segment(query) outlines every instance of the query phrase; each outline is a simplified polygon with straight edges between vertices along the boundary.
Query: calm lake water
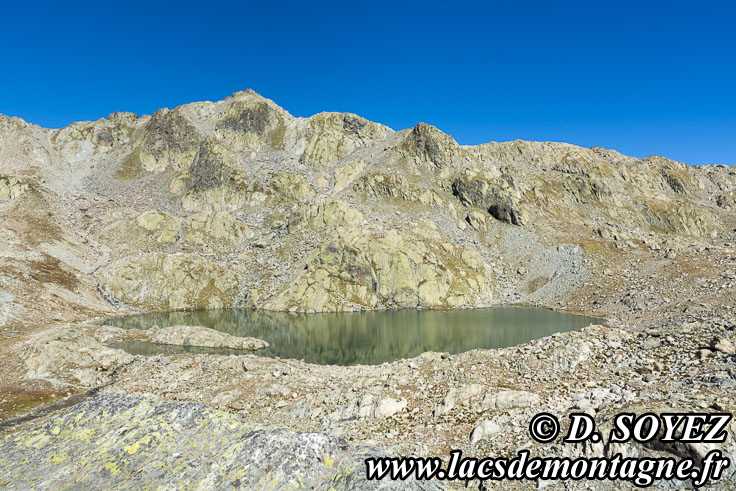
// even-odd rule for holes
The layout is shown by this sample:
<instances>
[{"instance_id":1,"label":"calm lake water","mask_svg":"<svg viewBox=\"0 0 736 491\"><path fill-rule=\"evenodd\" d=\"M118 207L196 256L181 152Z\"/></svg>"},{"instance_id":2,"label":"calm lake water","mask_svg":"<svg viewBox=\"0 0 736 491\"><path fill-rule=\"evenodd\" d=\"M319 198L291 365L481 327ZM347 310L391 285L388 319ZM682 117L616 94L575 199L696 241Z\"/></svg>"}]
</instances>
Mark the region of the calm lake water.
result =
<instances>
[{"instance_id":1,"label":"calm lake water","mask_svg":"<svg viewBox=\"0 0 736 491\"><path fill-rule=\"evenodd\" d=\"M298 314L230 309L186 312L169 312L110 319L103 324L125 328L147 329L153 326L200 325L238 336L250 336L266 340L271 346L256 353L265 356L299 359L314 363L339 365L376 364L412 357L427 351L458 353L478 348L496 348L512 346L560 332L576 330L591 324L601 324L601 319L560 313L543 309L504 306L495 308L445 311L429 310L408 310L326 314ZM186 353L243 353L236 350L172 346L135 341L115 344L133 354Z\"/></svg>"}]
</instances>

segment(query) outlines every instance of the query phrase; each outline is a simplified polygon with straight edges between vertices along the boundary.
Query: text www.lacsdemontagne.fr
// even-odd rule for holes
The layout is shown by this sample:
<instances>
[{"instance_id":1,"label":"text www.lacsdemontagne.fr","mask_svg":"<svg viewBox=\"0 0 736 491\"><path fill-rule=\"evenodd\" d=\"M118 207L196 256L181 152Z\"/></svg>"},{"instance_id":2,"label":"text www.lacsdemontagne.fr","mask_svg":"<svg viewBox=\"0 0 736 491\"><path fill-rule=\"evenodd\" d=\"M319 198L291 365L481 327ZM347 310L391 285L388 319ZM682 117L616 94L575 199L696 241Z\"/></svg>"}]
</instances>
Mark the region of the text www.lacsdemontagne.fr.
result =
<instances>
[{"instance_id":1,"label":"text www.lacsdemontagne.fr","mask_svg":"<svg viewBox=\"0 0 736 491\"><path fill-rule=\"evenodd\" d=\"M657 458L624 458L619 453L609 458L600 457L571 459L566 457L531 458L528 450L520 451L514 458L463 458L460 449L450 452L450 460L446 468L439 457L420 458L416 457L382 457L365 459L367 478L371 480L403 480L411 478L422 480L436 479L447 480L623 480L640 487L650 486L656 480L691 480L694 486L699 487L711 480L718 480L730 463L718 450L711 451L697 465L693 459Z\"/></svg>"}]
</instances>

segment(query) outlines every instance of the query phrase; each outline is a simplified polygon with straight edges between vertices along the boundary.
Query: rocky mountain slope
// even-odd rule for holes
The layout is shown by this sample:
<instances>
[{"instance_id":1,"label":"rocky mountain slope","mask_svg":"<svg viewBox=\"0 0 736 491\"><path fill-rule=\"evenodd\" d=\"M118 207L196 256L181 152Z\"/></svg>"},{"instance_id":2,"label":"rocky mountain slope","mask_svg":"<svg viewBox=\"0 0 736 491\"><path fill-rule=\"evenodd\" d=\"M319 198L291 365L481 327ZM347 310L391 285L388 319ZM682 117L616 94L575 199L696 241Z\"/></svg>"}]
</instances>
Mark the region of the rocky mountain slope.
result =
<instances>
[{"instance_id":1,"label":"rocky mountain slope","mask_svg":"<svg viewBox=\"0 0 736 491\"><path fill-rule=\"evenodd\" d=\"M703 407L703 394L719 394L718 408L735 406L732 342L736 300L736 171L726 166L692 167L660 157L634 158L601 148L587 149L563 143L514 141L465 147L430 124L397 131L352 114L324 113L300 119L250 90L221 101L193 103L141 117L123 112L53 131L0 115L0 357L0 419L11 418L38 404L107 383L109 393L203 402L267 423L338 434L358 445L377 445L397 452L430 454L458 446L481 421L492 420L508 430L533 412L590 409L607 418L614 409L633 404L642 409ZM515 350L482 350L451 358L429 355L407 368L405 361L378 367L321 367L254 357L182 356L136 357L104 345L116 335L92 322L107 316L159 310L237 307L310 313L403 308L442 309L479 307L514 302L598 315L611 326L530 343ZM521 405L497 408L498 392L510 388L528 394ZM526 435L514 433L489 450L503 452L519 448ZM388 416L378 409L384 399L395 410ZM476 440L470 451L490 451Z\"/></svg>"},{"instance_id":2,"label":"rocky mountain slope","mask_svg":"<svg viewBox=\"0 0 736 491\"><path fill-rule=\"evenodd\" d=\"M691 167L656 156L641 160L600 148L586 149L562 143L508 142L466 147L426 123L398 132L351 114L325 113L297 119L270 101L249 90L217 103L195 103L141 117L121 112L95 122L76 123L60 130L47 130L10 117L0 119L0 195L5 253L0 260L0 281L4 291L0 318L6 326L33 320L36 302L79 313L243 306L265 309L311 312L391 308L451 308L484 306L507 300L553 304L575 297L592 269L604 266L605 258L594 257L602 248L610 259L630 256L628 248L663 256L677 246L732 240L736 176L727 166Z\"/></svg>"}]
</instances>

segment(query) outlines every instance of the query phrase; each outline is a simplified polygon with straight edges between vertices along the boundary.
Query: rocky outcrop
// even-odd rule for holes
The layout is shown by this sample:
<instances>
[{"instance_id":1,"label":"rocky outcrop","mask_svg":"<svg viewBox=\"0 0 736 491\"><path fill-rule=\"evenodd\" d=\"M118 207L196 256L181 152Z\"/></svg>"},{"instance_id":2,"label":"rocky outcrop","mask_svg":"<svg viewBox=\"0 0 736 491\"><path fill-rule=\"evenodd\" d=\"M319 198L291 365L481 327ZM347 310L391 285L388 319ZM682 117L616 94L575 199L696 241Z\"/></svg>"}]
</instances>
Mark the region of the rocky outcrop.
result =
<instances>
[{"instance_id":1,"label":"rocky outcrop","mask_svg":"<svg viewBox=\"0 0 736 491\"><path fill-rule=\"evenodd\" d=\"M363 462L366 457L387 456L384 452L372 448L351 446L344 440L324 433L301 433L249 423L237 416L194 403L181 403L125 396L103 396L87 400L45 421L0 438L0 486L16 489L78 487L81 481L86 489L137 488L152 486L163 488L192 487L202 489L242 488L249 489L288 489L301 487L317 489L379 489L381 481L367 481ZM444 489L441 483L409 480L396 484L392 489L419 490Z\"/></svg>"},{"instance_id":2,"label":"rocky outcrop","mask_svg":"<svg viewBox=\"0 0 736 491\"><path fill-rule=\"evenodd\" d=\"M109 301L146 309L221 308L235 305L239 283L235 274L216 263L192 254L149 254L138 257L131 257L119 260L97 272L101 291Z\"/></svg>"},{"instance_id":3,"label":"rocky outcrop","mask_svg":"<svg viewBox=\"0 0 736 491\"><path fill-rule=\"evenodd\" d=\"M357 310L383 308L456 308L465 305L491 301L493 297L493 270L476 252L461 248L445 240L434 224L425 223L416 229L416 235L403 236L392 231L381 236L342 228L334 229L306 262L304 272L284 290L261 305L267 309L313 312Z\"/></svg>"},{"instance_id":4,"label":"rocky outcrop","mask_svg":"<svg viewBox=\"0 0 736 491\"><path fill-rule=\"evenodd\" d=\"M133 360L133 356L121 350L109 348L101 344L91 337L70 326L58 326L37 334L23 344L20 349L20 355L24 362L27 378L47 380L55 384L70 384L92 387L104 384L109 381L110 374L117 368Z\"/></svg>"},{"instance_id":5,"label":"rocky outcrop","mask_svg":"<svg viewBox=\"0 0 736 491\"><path fill-rule=\"evenodd\" d=\"M343 166L335 169L335 183L333 192L338 193L349 186L366 168L366 162L362 160L355 160L350 162L349 162Z\"/></svg>"},{"instance_id":6,"label":"rocky outcrop","mask_svg":"<svg viewBox=\"0 0 736 491\"><path fill-rule=\"evenodd\" d=\"M122 161L116 172L116 177L121 180L132 180L140 178L146 173L160 173L168 168L181 169L189 166L200 148L201 136L190 120L185 116L183 108L177 108L172 111L165 109L161 109L145 120L145 126L131 136L133 149ZM113 140L103 134L102 142Z\"/></svg>"},{"instance_id":7,"label":"rocky outcrop","mask_svg":"<svg viewBox=\"0 0 736 491\"><path fill-rule=\"evenodd\" d=\"M16 177L6 176L0 176L0 203L8 201L19 196L28 190L28 185Z\"/></svg>"},{"instance_id":8,"label":"rocky outcrop","mask_svg":"<svg viewBox=\"0 0 736 491\"><path fill-rule=\"evenodd\" d=\"M271 180L271 185L275 192L286 199L295 200L299 202L308 201L314 197L315 193L313 189L306 181L302 175L295 173L278 172Z\"/></svg>"},{"instance_id":9,"label":"rocky outcrop","mask_svg":"<svg viewBox=\"0 0 736 491\"><path fill-rule=\"evenodd\" d=\"M521 407L531 406L535 404L539 401L539 397L535 394L523 391L509 390L504 390L493 394L488 394L482 399L481 406L482 409L504 410Z\"/></svg>"},{"instance_id":10,"label":"rocky outcrop","mask_svg":"<svg viewBox=\"0 0 736 491\"><path fill-rule=\"evenodd\" d=\"M468 156L452 137L433 126L423 123L418 123L410 132L401 146L401 150L405 156L416 159L417 163L431 168L438 169L460 165L468 160Z\"/></svg>"},{"instance_id":11,"label":"rocky outcrop","mask_svg":"<svg viewBox=\"0 0 736 491\"><path fill-rule=\"evenodd\" d=\"M300 157L300 161L315 167L327 167L337 162L351 154L360 148L383 140L391 130L384 126L367 120L354 114L340 113L321 113L310 118L306 125L305 132L306 147Z\"/></svg>"},{"instance_id":12,"label":"rocky outcrop","mask_svg":"<svg viewBox=\"0 0 736 491\"><path fill-rule=\"evenodd\" d=\"M168 245L173 244L177 238L180 228L179 220L165 213L157 211L149 211L139 215L136 219L136 225L144 230L148 233L154 235L156 242Z\"/></svg>"},{"instance_id":13,"label":"rocky outcrop","mask_svg":"<svg viewBox=\"0 0 736 491\"><path fill-rule=\"evenodd\" d=\"M415 199L416 191L414 191L400 172L393 173L369 173L362 176L354 185L355 189L361 192L377 198L397 198L405 200L410 200Z\"/></svg>"},{"instance_id":14,"label":"rocky outcrop","mask_svg":"<svg viewBox=\"0 0 736 491\"><path fill-rule=\"evenodd\" d=\"M268 343L259 339L248 337L240 337L231 335L212 329L200 326L192 326L180 325L154 329L150 338L153 343L183 346L192 346L216 348L226 348L248 350L254 351L268 347Z\"/></svg>"},{"instance_id":15,"label":"rocky outcrop","mask_svg":"<svg viewBox=\"0 0 736 491\"><path fill-rule=\"evenodd\" d=\"M288 113L269 100L263 98L251 90L235 93L222 113L216 115L214 135L221 141L227 145L231 145L238 148L258 150L266 146L280 151L285 148L287 127L292 118Z\"/></svg>"},{"instance_id":16,"label":"rocky outcrop","mask_svg":"<svg viewBox=\"0 0 736 491\"><path fill-rule=\"evenodd\" d=\"M210 249L228 251L241 251L245 246L246 242L255 236L254 232L242 222L237 220L232 213L224 211L202 212L191 215L187 221L185 229L185 243L192 247L206 250Z\"/></svg>"},{"instance_id":17,"label":"rocky outcrop","mask_svg":"<svg viewBox=\"0 0 736 491\"><path fill-rule=\"evenodd\" d=\"M526 224L528 220L527 214L521 205L518 193L507 179L499 178L489 181L477 176L463 174L455 179L452 184L453 193L467 206L473 206L483 209L496 219L503 222L520 226Z\"/></svg>"},{"instance_id":18,"label":"rocky outcrop","mask_svg":"<svg viewBox=\"0 0 736 491\"><path fill-rule=\"evenodd\" d=\"M228 148L213 138L206 138L199 146L199 150L193 159L191 165L181 171L177 177L170 182L169 189L174 194L181 195L182 207L188 211L215 210L236 210L251 200L258 187L253 187L249 185L247 177L240 167L238 156Z\"/></svg>"}]
</instances>

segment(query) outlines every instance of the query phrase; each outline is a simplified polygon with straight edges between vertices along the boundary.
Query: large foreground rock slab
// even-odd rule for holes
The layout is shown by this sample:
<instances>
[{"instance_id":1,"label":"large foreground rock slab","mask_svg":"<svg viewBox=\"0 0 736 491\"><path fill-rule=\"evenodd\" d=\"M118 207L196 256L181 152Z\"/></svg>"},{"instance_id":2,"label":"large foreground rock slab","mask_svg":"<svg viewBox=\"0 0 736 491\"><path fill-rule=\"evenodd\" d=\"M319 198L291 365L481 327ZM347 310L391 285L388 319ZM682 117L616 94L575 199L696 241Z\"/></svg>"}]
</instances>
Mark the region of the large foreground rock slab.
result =
<instances>
[{"instance_id":1,"label":"large foreground rock slab","mask_svg":"<svg viewBox=\"0 0 736 491\"><path fill-rule=\"evenodd\" d=\"M200 489L289 489L296 488L329 489L442 489L437 483L412 481L396 482L366 481L363 459L381 455L381 451L368 448L354 448L341 438L319 433L300 433L252 424L235 415L211 409L199 403L172 402L128 396L107 395L87 400L45 421L0 438L0 487L6 489L109 489L113 488Z\"/></svg>"}]
</instances>

